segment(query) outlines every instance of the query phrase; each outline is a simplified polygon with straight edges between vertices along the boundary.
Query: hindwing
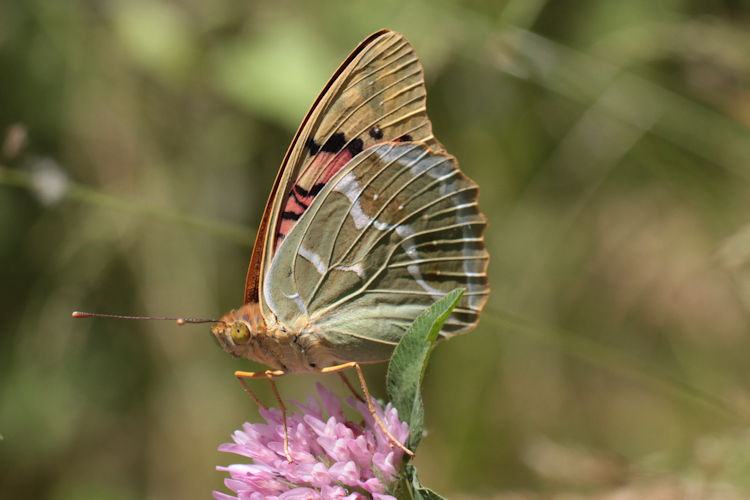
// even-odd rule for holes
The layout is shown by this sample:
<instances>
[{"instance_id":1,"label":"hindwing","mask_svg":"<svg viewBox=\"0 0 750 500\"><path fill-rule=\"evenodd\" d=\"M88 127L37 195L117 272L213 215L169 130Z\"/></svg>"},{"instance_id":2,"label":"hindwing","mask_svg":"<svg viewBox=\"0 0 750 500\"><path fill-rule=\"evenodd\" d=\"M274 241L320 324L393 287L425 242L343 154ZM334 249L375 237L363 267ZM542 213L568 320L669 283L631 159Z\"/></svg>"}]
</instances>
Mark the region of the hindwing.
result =
<instances>
[{"instance_id":1,"label":"hindwing","mask_svg":"<svg viewBox=\"0 0 750 500\"><path fill-rule=\"evenodd\" d=\"M335 356L341 360L374 361L388 359L393 348L419 313L451 290L462 286L467 290L440 333L444 336L462 332L474 327L488 294L486 270L489 257L482 242L486 221L477 206L478 186L459 171L455 158L424 144L389 142L365 149L340 168L321 190L280 244L265 282L264 294L267 305L281 323L295 329L317 332L324 338Z\"/></svg>"}]
</instances>

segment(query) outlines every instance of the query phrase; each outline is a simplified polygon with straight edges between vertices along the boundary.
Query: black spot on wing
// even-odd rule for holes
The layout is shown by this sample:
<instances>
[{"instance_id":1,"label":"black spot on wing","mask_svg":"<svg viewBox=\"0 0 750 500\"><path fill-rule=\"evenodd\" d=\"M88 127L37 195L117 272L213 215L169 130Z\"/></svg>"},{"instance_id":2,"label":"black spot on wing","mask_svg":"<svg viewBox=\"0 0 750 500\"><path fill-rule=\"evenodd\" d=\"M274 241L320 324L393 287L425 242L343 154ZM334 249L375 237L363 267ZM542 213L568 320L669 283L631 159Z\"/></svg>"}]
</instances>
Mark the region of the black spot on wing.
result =
<instances>
[{"instance_id":1,"label":"black spot on wing","mask_svg":"<svg viewBox=\"0 0 750 500\"><path fill-rule=\"evenodd\" d=\"M315 196L325 187L325 183L318 183L314 185L313 185L309 192L309 195L314 196Z\"/></svg>"},{"instance_id":2,"label":"black spot on wing","mask_svg":"<svg viewBox=\"0 0 750 500\"><path fill-rule=\"evenodd\" d=\"M298 220L304 212L300 213L297 213L293 211L283 211L281 215L281 219L292 220Z\"/></svg>"},{"instance_id":3,"label":"black spot on wing","mask_svg":"<svg viewBox=\"0 0 750 500\"><path fill-rule=\"evenodd\" d=\"M397 142L411 142L413 137L408 134L405 134L394 140Z\"/></svg>"},{"instance_id":4,"label":"black spot on wing","mask_svg":"<svg viewBox=\"0 0 750 500\"><path fill-rule=\"evenodd\" d=\"M297 185L294 190L292 190L291 194L297 204L307 210L308 206L308 205L304 200L300 199L300 195L295 191L299 190ZM306 194L301 196L304 197L302 198L306 197ZM300 188L299 189L303 191L305 190L301 188Z\"/></svg>"},{"instance_id":5,"label":"black spot on wing","mask_svg":"<svg viewBox=\"0 0 750 500\"><path fill-rule=\"evenodd\" d=\"M322 152L337 153L344 147L346 143L345 134L338 132L331 135L326 141L321 148Z\"/></svg>"},{"instance_id":6,"label":"black spot on wing","mask_svg":"<svg viewBox=\"0 0 750 500\"><path fill-rule=\"evenodd\" d=\"M355 156L360 153L363 149L363 142L361 138L356 138L349 142L346 147L352 156Z\"/></svg>"},{"instance_id":7,"label":"black spot on wing","mask_svg":"<svg viewBox=\"0 0 750 500\"><path fill-rule=\"evenodd\" d=\"M300 186L299 185L295 185L293 189L296 194L302 197L306 197L309 196L309 192Z\"/></svg>"},{"instance_id":8,"label":"black spot on wing","mask_svg":"<svg viewBox=\"0 0 750 500\"><path fill-rule=\"evenodd\" d=\"M307 147L311 156L317 154L317 153L320 149L320 145L315 141L313 137L308 138L308 139L306 143L306 147Z\"/></svg>"},{"instance_id":9,"label":"black spot on wing","mask_svg":"<svg viewBox=\"0 0 750 500\"><path fill-rule=\"evenodd\" d=\"M375 126L369 130L369 135L373 138L378 140L383 138L383 131L377 126Z\"/></svg>"}]
</instances>

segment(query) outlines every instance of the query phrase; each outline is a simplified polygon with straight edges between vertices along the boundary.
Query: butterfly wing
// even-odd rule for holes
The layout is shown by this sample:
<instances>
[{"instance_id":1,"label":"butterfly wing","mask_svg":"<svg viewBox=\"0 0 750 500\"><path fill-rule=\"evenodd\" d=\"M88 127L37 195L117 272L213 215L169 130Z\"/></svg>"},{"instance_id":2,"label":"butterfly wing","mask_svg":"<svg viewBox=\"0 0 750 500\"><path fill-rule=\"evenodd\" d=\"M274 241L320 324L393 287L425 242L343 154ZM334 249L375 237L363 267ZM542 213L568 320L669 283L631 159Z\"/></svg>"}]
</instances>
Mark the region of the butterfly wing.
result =
<instances>
[{"instance_id":1,"label":"butterfly wing","mask_svg":"<svg viewBox=\"0 0 750 500\"><path fill-rule=\"evenodd\" d=\"M422 68L412 46L401 34L386 30L382 30L370 36L358 46L333 75L304 119L291 144L276 179L261 222L249 266L245 290L245 303L261 303L263 310L267 311L259 291L275 254L284 238L289 234L305 212L332 177L358 153L380 142L394 140L422 142L437 150L442 150L442 146L433 136L425 105L425 92Z\"/></svg>"},{"instance_id":2,"label":"butterfly wing","mask_svg":"<svg viewBox=\"0 0 750 500\"><path fill-rule=\"evenodd\" d=\"M318 332L324 339L334 358L343 361L376 361L388 359L395 345L419 313L449 291L461 286L468 289L440 332L444 336L464 332L474 327L489 292L486 273L488 255L482 242L486 221L477 206L478 186L459 171L455 158L420 143L396 143L390 142L366 149L339 170L321 191L281 244L272 264L264 290L268 305L282 323L296 330Z\"/></svg>"}]
</instances>

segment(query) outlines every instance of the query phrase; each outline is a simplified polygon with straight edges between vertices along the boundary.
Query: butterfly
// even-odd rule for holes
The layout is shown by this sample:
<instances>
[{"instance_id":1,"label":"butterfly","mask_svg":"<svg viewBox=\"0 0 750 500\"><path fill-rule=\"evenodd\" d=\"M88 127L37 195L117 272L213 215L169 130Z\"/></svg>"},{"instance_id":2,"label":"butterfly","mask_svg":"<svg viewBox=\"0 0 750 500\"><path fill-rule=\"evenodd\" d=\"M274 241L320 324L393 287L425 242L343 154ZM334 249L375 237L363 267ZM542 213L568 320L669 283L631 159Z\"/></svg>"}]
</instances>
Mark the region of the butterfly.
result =
<instances>
[{"instance_id":1,"label":"butterfly","mask_svg":"<svg viewBox=\"0 0 750 500\"><path fill-rule=\"evenodd\" d=\"M462 287L467 290L440 332L442 338L473 329L489 293L486 271L489 257L482 240L487 221L477 205L478 186L460 171L456 161L433 135L426 109L426 94L422 67L411 44L399 33L382 29L360 43L332 76L304 118L286 154L271 191L260 225L249 265L243 305L225 314L211 330L221 345L232 356L253 359L283 373L314 372L351 362L364 363L387 361L398 342L419 313L452 289Z\"/></svg>"},{"instance_id":2,"label":"butterfly","mask_svg":"<svg viewBox=\"0 0 750 500\"><path fill-rule=\"evenodd\" d=\"M434 136L426 110L426 94L422 67L411 44L399 33L382 29L361 42L334 73L304 118L284 158L265 207L250 260L242 306L223 315L211 329L218 343L233 356L258 361L273 369L262 373L235 372L246 391L260 404L243 379L268 377L283 411L284 407L271 377L300 372L331 373L351 366L357 370L368 404L370 399L359 364L387 361L401 338L421 311L455 288L467 289L441 330L441 338L472 330L489 295L486 271L489 257L482 240L487 221L477 206L478 186L459 170L457 162ZM75 317L104 316L87 313L74 313ZM186 319L177 322L206 322ZM284 449L289 457L285 434Z\"/></svg>"}]
</instances>

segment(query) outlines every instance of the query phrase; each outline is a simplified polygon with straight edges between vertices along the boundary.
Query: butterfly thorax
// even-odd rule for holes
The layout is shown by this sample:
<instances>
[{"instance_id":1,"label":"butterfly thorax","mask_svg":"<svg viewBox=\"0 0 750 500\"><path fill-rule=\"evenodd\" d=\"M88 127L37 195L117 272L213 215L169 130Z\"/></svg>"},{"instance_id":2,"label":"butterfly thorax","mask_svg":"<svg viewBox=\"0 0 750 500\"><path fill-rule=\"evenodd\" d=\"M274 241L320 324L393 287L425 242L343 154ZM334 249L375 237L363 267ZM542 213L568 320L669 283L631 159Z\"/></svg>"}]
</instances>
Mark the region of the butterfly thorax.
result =
<instances>
[{"instance_id":1,"label":"butterfly thorax","mask_svg":"<svg viewBox=\"0 0 750 500\"><path fill-rule=\"evenodd\" d=\"M324 339L307 325L286 326L281 324L274 318L268 320L262 315L260 306L256 303L248 303L223 315L220 322L212 328L212 332L222 347L234 357L245 358L260 362L276 370L282 370L288 373L316 371L327 366L337 365L341 361L330 356L330 351L326 348Z\"/></svg>"}]
</instances>

